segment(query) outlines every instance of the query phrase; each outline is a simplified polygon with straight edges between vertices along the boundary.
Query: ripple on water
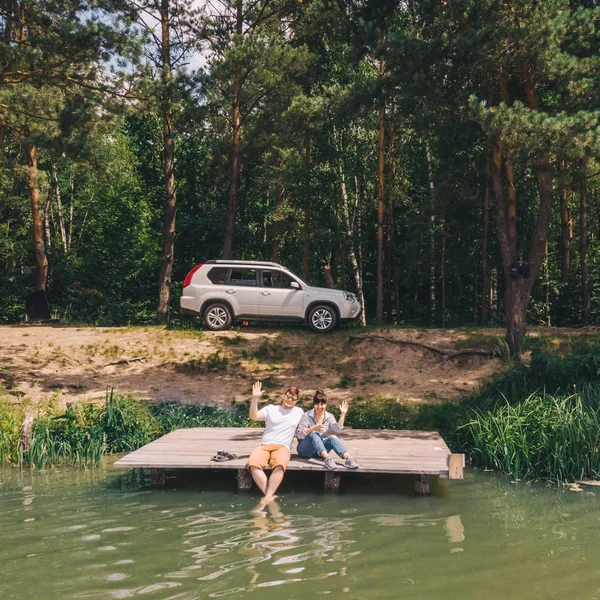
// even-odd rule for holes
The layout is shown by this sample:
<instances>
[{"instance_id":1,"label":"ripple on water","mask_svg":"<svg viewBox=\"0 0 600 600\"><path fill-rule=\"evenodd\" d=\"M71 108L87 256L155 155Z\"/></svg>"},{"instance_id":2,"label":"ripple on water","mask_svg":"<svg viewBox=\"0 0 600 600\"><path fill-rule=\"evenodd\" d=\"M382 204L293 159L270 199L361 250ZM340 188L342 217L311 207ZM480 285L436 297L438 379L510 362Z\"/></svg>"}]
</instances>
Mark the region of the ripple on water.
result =
<instances>
[{"instance_id":1,"label":"ripple on water","mask_svg":"<svg viewBox=\"0 0 600 600\"><path fill-rule=\"evenodd\" d=\"M325 496L305 493L285 493L281 502L257 512L250 496L233 497L230 490L203 492L188 489L151 492L134 482L129 488L123 475L97 471L94 477L82 477L79 472L28 473L17 475L0 471L4 485L0 487L0 564L5 568L0 583L0 598L18 597L107 599L142 596L191 600L197 598L239 597L253 592L261 600L287 596L295 598L342 594L367 600L403 595L421 600L444 597L528 600L533 597L569 597L574 588L581 598L592 598L600 586L600 575L594 567L600 560L598 495L564 493L538 486L515 485L495 477L468 474L465 482L453 482L445 495L424 499L393 494Z\"/></svg>"}]
</instances>

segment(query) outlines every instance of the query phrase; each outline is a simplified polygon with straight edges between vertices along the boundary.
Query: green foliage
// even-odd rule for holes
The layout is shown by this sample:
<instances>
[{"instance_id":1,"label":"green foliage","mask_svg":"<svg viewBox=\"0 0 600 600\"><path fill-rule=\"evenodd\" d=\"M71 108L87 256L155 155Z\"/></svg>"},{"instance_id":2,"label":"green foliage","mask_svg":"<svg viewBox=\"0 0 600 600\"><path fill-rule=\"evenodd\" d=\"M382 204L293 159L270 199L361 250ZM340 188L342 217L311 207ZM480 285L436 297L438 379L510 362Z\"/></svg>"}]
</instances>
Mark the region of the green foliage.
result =
<instances>
[{"instance_id":1,"label":"green foliage","mask_svg":"<svg viewBox=\"0 0 600 600\"><path fill-rule=\"evenodd\" d=\"M157 437L159 432L159 426L152 414L147 404L136 400L132 396L116 394L112 388L107 394L104 409L99 412L98 420L106 436L107 448L109 452L126 452L134 450L148 443Z\"/></svg>"},{"instance_id":2,"label":"green foliage","mask_svg":"<svg viewBox=\"0 0 600 600\"><path fill-rule=\"evenodd\" d=\"M553 396L545 394L533 394L514 406L508 403L498 406L491 412L475 411L466 426L471 437L471 458L476 465L495 469L515 477L538 477L568 481L585 478L600 478L600 385L586 392L585 402L579 394L567 396Z\"/></svg>"},{"instance_id":3,"label":"green foliage","mask_svg":"<svg viewBox=\"0 0 600 600\"><path fill-rule=\"evenodd\" d=\"M255 424L248 419L248 411L246 405L238 405L235 411L230 410L210 405L190 405L171 402L150 405L150 410L159 425L160 436L180 428L195 427L248 427Z\"/></svg>"},{"instance_id":4,"label":"green foliage","mask_svg":"<svg viewBox=\"0 0 600 600\"><path fill-rule=\"evenodd\" d=\"M0 404L0 463L14 463L24 466L43 468L58 465L73 465L81 468L96 466L104 454L130 452L175 429L190 427L238 427L251 426L246 405L238 405L232 410L211 406L183 405L175 403L151 404L137 400L128 395L118 394L112 389L107 391L104 404L100 406L89 404L73 407L59 414L50 406L34 420L28 454L24 455L21 443L21 428L23 421L23 408L12 404Z\"/></svg>"},{"instance_id":5,"label":"green foliage","mask_svg":"<svg viewBox=\"0 0 600 600\"><path fill-rule=\"evenodd\" d=\"M11 403L0 401L0 465L7 463L16 462L18 459L20 449L21 429L24 417L24 412L22 407Z\"/></svg>"}]
</instances>

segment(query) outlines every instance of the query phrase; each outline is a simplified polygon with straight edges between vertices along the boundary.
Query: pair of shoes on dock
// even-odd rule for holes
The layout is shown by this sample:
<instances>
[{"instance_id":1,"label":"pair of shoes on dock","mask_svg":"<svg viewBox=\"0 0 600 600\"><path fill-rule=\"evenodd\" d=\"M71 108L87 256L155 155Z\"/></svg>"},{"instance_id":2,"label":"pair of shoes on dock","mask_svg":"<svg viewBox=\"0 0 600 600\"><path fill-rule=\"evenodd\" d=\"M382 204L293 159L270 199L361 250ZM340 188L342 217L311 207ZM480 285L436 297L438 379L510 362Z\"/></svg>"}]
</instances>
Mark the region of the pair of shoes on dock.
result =
<instances>
[{"instance_id":1,"label":"pair of shoes on dock","mask_svg":"<svg viewBox=\"0 0 600 600\"><path fill-rule=\"evenodd\" d=\"M349 469L358 469L359 465L356 460L352 456L348 456L345 460L344 466ZM330 470L335 470L337 467L337 463L330 457L324 458L325 467Z\"/></svg>"},{"instance_id":2,"label":"pair of shoes on dock","mask_svg":"<svg viewBox=\"0 0 600 600\"><path fill-rule=\"evenodd\" d=\"M213 461L220 462L237 459L239 455L228 453L230 452L222 451L217 451L216 455L212 456L210 460Z\"/></svg>"}]
</instances>

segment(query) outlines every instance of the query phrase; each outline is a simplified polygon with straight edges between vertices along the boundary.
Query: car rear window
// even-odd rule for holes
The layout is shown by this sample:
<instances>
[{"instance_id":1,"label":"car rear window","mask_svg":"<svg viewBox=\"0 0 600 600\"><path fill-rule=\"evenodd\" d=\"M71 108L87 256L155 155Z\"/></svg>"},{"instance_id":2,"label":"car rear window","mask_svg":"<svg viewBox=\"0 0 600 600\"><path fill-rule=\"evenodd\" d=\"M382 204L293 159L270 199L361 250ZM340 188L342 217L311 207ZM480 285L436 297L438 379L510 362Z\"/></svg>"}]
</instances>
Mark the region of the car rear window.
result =
<instances>
[{"instance_id":1,"label":"car rear window","mask_svg":"<svg viewBox=\"0 0 600 600\"><path fill-rule=\"evenodd\" d=\"M226 282L228 272L230 268L218 267L213 267L207 275L208 279L214 284L225 284Z\"/></svg>"},{"instance_id":2,"label":"car rear window","mask_svg":"<svg viewBox=\"0 0 600 600\"><path fill-rule=\"evenodd\" d=\"M256 269L246 269L232 268L231 272L230 283L232 285L255 286L257 285L256 276Z\"/></svg>"}]
</instances>

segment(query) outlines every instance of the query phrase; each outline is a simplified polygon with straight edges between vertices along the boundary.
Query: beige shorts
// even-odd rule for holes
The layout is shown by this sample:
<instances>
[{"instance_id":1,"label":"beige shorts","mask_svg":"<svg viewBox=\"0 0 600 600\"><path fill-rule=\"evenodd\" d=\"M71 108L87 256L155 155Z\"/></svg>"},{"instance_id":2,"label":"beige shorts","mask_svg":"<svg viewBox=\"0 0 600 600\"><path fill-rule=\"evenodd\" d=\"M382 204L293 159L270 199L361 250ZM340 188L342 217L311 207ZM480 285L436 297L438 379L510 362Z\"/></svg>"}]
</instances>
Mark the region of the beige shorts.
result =
<instances>
[{"instance_id":1,"label":"beige shorts","mask_svg":"<svg viewBox=\"0 0 600 600\"><path fill-rule=\"evenodd\" d=\"M291 457L291 454L288 448L282 445L274 444L261 445L252 450L247 463L248 468L252 467L256 467L264 470L268 464L272 470L279 465L285 471Z\"/></svg>"}]
</instances>

